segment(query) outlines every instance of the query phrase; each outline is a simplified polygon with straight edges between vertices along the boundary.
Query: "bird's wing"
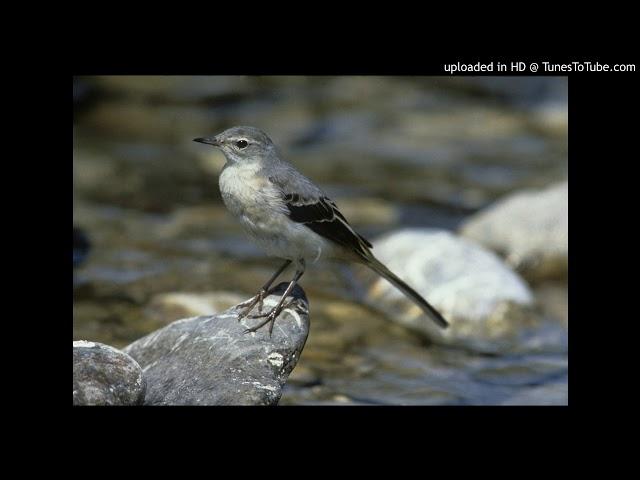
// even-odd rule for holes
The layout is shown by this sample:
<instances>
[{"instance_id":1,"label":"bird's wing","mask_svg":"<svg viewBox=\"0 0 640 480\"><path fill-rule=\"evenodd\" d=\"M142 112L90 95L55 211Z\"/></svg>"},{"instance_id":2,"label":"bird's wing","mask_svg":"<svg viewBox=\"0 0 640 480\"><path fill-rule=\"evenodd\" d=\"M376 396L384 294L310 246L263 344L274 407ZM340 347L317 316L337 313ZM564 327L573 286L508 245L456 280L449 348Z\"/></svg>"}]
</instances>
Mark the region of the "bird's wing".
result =
<instances>
[{"instance_id":1,"label":"bird's wing","mask_svg":"<svg viewBox=\"0 0 640 480\"><path fill-rule=\"evenodd\" d=\"M291 220L303 224L318 234L350 250L367 260L371 254L369 250L373 246L352 228L338 209L337 205L332 201L318 188L307 179L298 177L296 182L287 181L276 176L270 176L269 180L282 191L282 198L289 211L288 215Z\"/></svg>"}]
</instances>

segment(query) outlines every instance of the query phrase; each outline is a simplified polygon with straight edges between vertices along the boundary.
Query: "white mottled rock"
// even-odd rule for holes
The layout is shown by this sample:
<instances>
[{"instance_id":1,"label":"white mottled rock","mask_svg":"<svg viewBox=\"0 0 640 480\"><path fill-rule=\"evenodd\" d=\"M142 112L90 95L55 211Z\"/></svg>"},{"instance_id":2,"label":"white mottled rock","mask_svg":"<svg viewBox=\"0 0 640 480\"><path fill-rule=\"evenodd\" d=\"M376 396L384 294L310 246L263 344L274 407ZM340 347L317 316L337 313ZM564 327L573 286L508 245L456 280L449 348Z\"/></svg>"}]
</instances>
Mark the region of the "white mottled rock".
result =
<instances>
[{"instance_id":1,"label":"white mottled rock","mask_svg":"<svg viewBox=\"0 0 640 480\"><path fill-rule=\"evenodd\" d=\"M564 182L540 191L525 191L512 194L473 216L460 228L461 235L471 239L503 255L508 263L529 279L565 276L567 271L568 245L568 183Z\"/></svg>"},{"instance_id":2,"label":"white mottled rock","mask_svg":"<svg viewBox=\"0 0 640 480\"><path fill-rule=\"evenodd\" d=\"M145 405L274 405L278 403L286 380L297 363L309 332L308 304L303 291L298 285L287 299L292 302L276 320L271 337L268 324L256 332L245 334L244 330L260 323L262 319L245 318L238 322L239 310L233 307L224 312L213 315L181 319L136 341L123 349L141 365L147 385ZM281 283L265 298L264 309L268 312L277 302L287 285Z\"/></svg>"},{"instance_id":3,"label":"white mottled rock","mask_svg":"<svg viewBox=\"0 0 640 480\"><path fill-rule=\"evenodd\" d=\"M435 341L490 352L519 350L526 345L534 349L544 348L549 340L542 346L530 338L540 329L540 318L533 313L534 298L527 284L495 254L470 241L456 236L446 231L427 229L408 229L394 232L375 241L373 251L378 258L400 277L425 297L450 323L450 328L442 330L427 318L422 311L385 280L378 278L369 289L368 300L375 306L386 312L391 319L405 325ZM563 342L559 335L556 341Z\"/></svg>"}]
</instances>

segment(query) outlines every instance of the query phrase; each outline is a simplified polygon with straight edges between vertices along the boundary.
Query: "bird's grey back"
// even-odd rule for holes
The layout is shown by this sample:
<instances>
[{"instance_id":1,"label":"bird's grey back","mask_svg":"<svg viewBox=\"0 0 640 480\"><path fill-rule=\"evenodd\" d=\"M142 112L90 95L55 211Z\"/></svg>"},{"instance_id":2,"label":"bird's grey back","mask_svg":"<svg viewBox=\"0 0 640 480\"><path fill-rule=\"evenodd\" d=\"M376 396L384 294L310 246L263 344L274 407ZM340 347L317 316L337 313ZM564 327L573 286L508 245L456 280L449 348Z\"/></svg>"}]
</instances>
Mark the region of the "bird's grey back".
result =
<instances>
[{"instance_id":1,"label":"bird's grey back","mask_svg":"<svg viewBox=\"0 0 640 480\"><path fill-rule=\"evenodd\" d=\"M272 183L282 190L286 194L297 194L303 199L311 201L316 201L320 198L327 195L309 179L298 171L294 166L282 158L279 153L276 147L265 157L262 168L260 173L270 179Z\"/></svg>"}]
</instances>

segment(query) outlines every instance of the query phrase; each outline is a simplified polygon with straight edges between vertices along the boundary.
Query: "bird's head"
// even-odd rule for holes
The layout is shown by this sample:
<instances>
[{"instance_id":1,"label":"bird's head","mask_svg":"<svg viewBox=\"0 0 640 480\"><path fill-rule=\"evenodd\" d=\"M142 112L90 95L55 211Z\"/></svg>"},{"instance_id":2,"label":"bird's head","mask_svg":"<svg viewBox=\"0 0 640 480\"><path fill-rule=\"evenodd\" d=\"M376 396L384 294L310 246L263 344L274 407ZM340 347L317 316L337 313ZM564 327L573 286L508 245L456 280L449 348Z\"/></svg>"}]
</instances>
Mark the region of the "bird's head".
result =
<instances>
[{"instance_id":1,"label":"bird's head","mask_svg":"<svg viewBox=\"0 0 640 480\"><path fill-rule=\"evenodd\" d=\"M228 129L217 135L207 138L196 138L194 141L205 144L209 144L221 149L225 156L228 162L236 163L258 161L271 153L274 147L273 143L269 137L262 131L254 127L243 126L239 126Z\"/></svg>"}]
</instances>

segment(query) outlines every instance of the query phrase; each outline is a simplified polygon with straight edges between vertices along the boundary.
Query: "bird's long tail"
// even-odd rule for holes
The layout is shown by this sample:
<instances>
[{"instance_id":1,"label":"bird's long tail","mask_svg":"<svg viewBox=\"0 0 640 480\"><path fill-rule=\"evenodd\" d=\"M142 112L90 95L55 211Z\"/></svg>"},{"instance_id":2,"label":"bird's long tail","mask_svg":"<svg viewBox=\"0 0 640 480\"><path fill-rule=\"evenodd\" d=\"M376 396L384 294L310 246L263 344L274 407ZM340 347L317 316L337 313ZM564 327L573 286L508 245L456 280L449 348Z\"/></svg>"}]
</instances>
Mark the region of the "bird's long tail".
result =
<instances>
[{"instance_id":1,"label":"bird's long tail","mask_svg":"<svg viewBox=\"0 0 640 480\"><path fill-rule=\"evenodd\" d=\"M446 328L450 325L437 310L432 306L419 294L391 271L371 254L366 262L367 266L386 279L396 287L408 298L417 304L425 313L431 319L442 328Z\"/></svg>"}]
</instances>

